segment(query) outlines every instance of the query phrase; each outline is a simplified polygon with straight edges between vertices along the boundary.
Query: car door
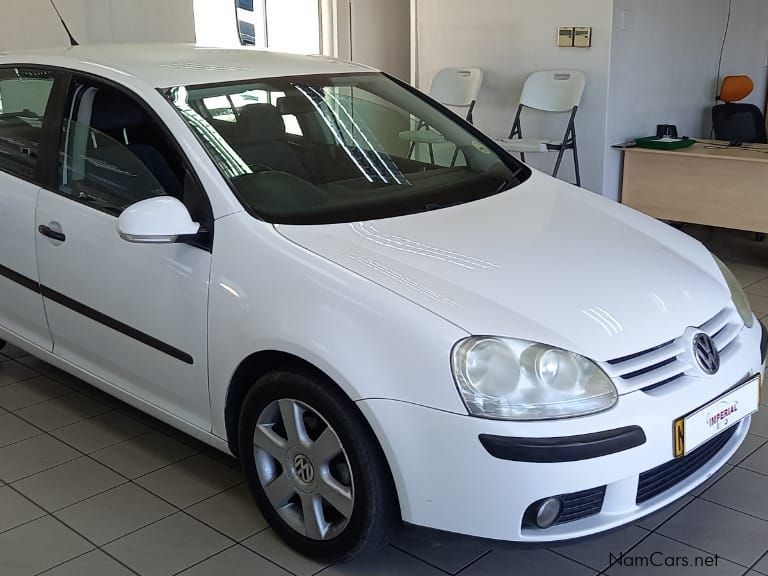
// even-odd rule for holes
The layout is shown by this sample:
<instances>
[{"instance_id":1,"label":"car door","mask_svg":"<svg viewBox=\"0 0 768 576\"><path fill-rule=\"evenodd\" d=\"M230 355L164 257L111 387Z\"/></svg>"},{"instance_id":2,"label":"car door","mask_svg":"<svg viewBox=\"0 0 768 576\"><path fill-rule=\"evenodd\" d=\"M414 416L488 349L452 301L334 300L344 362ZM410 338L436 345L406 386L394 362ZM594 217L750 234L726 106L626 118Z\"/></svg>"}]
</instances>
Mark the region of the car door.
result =
<instances>
[{"instance_id":1,"label":"car door","mask_svg":"<svg viewBox=\"0 0 768 576\"><path fill-rule=\"evenodd\" d=\"M55 98L55 85L63 80L62 76L44 68L0 66L0 327L48 351L53 348L40 293L35 241L35 213L46 151L50 149L45 145L57 136L57 128L51 129L51 112L55 106L48 106Z\"/></svg>"},{"instance_id":2,"label":"car door","mask_svg":"<svg viewBox=\"0 0 768 576\"><path fill-rule=\"evenodd\" d=\"M209 238L201 237L182 244L134 244L120 238L117 231L117 218L126 207L153 196L172 195L182 200L205 229L211 229L209 204L174 142L149 107L122 89L89 78L72 76L63 115L59 161L53 191L41 190L37 210L37 243L41 288L53 341L54 353L108 381L113 385L200 428L210 429L207 371L207 301L211 258Z\"/></svg>"}]
</instances>

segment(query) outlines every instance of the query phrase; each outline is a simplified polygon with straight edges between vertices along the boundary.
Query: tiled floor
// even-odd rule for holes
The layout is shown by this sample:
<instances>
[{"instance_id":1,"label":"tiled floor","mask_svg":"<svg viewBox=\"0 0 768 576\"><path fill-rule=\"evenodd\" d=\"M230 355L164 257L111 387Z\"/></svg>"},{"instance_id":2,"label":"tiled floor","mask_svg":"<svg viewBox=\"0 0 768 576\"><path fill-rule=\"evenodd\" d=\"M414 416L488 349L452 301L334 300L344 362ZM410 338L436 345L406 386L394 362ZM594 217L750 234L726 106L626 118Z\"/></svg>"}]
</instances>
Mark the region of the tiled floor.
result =
<instances>
[{"instance_id":1,"label":"tiled floor","mask_svg":"<svg viewBox=\"0 0 768 576\"><path fill-rule=\"evenodd\" d=\"M292 553L276 539L254 506L236 462L9 346L0 355L0 576L133 576L246 576L338 576L435 576L455 573L464 576L553 575L768 575L768 407L757 417L743 449L720 475L681 503L620 531L574 544L532 549L405 528L388 548L376 557L342 566L324 567ZM754 243L748 234L687 228L726 260L747 288L758 316L768 315L768 243ZM655 558L709 559L718 566L646 568L608 564L623 551L629 559L658 553Z\"/></svg>"}]
</instances>

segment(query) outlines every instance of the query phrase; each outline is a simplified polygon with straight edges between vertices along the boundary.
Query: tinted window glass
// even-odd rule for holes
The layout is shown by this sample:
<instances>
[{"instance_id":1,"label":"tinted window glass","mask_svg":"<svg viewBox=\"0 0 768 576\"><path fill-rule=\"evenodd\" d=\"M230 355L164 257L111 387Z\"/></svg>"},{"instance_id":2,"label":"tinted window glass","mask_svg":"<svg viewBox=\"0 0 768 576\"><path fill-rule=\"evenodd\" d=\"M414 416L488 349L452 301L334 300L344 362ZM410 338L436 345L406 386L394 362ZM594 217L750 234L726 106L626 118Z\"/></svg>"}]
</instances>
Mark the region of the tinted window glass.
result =
<instances>
[{"instance_id":1,"label":"tinted window glass","mask_svg":"<svg viewBox=\"0 0 768 576\"><path fill-rule=\"evenodd\" d=\"M242 44L251 46L255 45L256 41L255 32L255 28L254 24L241 20L239 22L239 26L241 41Z\"/></svg>"},{"instance_id":2,"label":"tinted window glass","mask_svg":"<svg viewBox=\"0 0 768 576\"><path fill-rule=\"evenodd\" d=\"M204 145L245 206L264 220L280 223L311 224L368 220L423 212L478 200L510 189L530 175L529 169L498 149L489 140L452 115L380 73L329 76L300 76L234 84L182 87L166 90L167 96Z\"/></svg>"},{"instance_id":3,"label":"tinted window glass","mask_svg":"<svg viewBox=\"0 0 768 576\"><path fill-rule=\"evenodd\" d=\"M17 68L0 69L0 169L30 180L34 179L38 155L43 132L43 119L54 81L52 72Z\"/></svg>"},{"instance_id":4,"label":"tinted window glass","mask_svg":"<svg viewBox=\"0 0 768 576\"><path fill-rule=\"evenodd\" d=\"M160 195L171 195L183 200L184 192L185 170L178 156L166 142L164 134L142 107L124 94L109 88L92 84L74 82L63 128L59 170L59 187L60 191L107 213L118 215L127 207L141 200Z\"/></svg>"}]
</instances>

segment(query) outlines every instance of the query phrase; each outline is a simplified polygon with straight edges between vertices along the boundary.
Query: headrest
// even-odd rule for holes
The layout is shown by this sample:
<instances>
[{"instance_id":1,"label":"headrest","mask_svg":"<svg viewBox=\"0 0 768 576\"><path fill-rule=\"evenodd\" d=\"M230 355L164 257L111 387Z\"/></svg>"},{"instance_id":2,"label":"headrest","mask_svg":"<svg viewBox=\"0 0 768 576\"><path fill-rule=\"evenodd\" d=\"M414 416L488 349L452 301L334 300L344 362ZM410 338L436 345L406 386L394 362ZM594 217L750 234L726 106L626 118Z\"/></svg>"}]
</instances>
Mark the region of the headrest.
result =
<instances>
[{"instance_id":1,"label":"headrest","mask_svg":"<svg viewBox=\"0 0 768 576\"><path fill-rule=\"evenodd\" d=\"M271 104L263 103L257 103L244 106L240 111L237 123L237 130L241 138L246 138L250 142L267 142L277 140L283 140L287 138L284 122L280 113L277 108Z\"/></svg>"},{"instance_id":2,"label":"headrest","mask_svg":"<svg viewBox=\"0 0 768 576\"><path fill-rule=\"evenodd\" d=\"M127 98L121 95L112 94L101 89L96 95L94 100L91 118L91 126L96 130L107 133L141 125L146 122L146 115L142 109Z\"/></svg>"},{"instance_id":3,"label":"headrest","mask_svg":"<svg viewBox=\"0 0 768 576\"><path fill-rule=\"evenodd\" d=\"M303 96L285 96L287 97L282 97L277 100L277 106L278 110L281 115L300 115L315 112L315 109L310 100Z\"/></svg>"},{"instance_id":4,"label":"headrest","mask_svg":"<svg viewBox=\"0 0 768 576\"><path fill-rule=\"evenodd\" d=\"M754 91L754 84L751 77L744 75L738 76L729 76L724 79L719 99L727 103L738 102L748 97Z\"/></svg>"}]
</instances>

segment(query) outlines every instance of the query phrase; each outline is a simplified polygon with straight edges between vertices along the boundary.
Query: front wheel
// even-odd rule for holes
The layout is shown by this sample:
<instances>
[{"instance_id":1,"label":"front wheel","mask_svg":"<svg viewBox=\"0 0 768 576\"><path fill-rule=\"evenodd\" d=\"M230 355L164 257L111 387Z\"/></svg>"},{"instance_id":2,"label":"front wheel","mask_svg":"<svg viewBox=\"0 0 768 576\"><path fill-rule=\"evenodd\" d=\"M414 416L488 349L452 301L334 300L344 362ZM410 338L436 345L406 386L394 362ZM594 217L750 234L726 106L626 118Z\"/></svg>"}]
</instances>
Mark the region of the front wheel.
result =
<instances>
[{"instance_id":1,"label":"front wheel","mask_svg":"<svg viewBox=\"0 0 768 576\"><path fill-rule=\"evenodd\" d=\"M302 554L327 562L345 561L373 551L387 543L399 523L397 501L390 473L375 437L355 405L329 381L316 375L294 371L277 371L264 376L255 383L245 400L240 417L240 456L251 489L264 516L276 532L291 546Z\"/></svg>"}]
</instances>

